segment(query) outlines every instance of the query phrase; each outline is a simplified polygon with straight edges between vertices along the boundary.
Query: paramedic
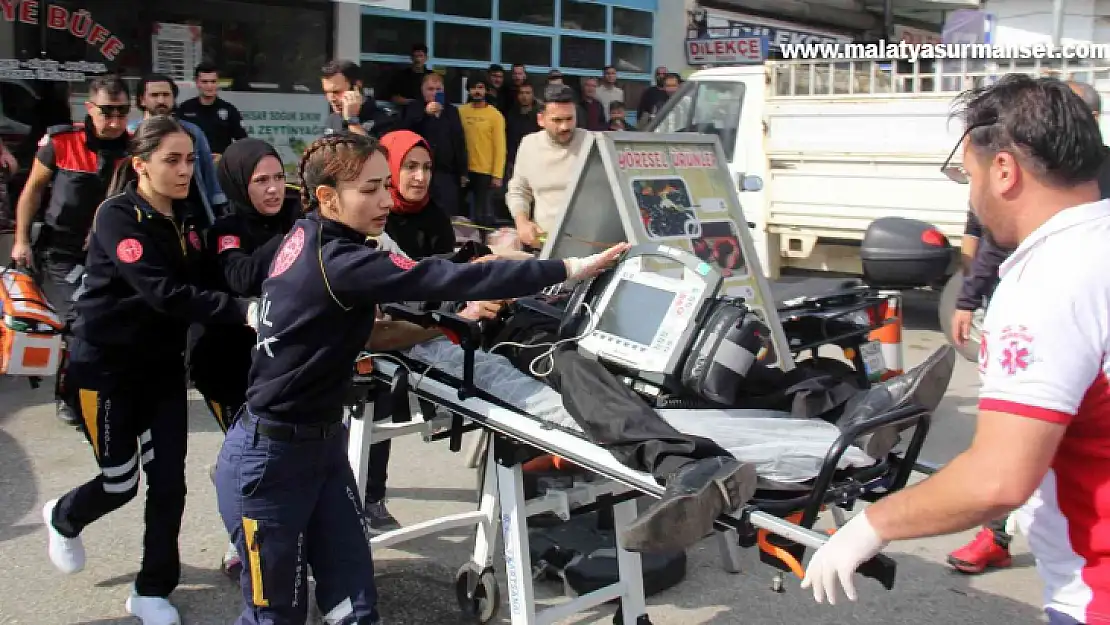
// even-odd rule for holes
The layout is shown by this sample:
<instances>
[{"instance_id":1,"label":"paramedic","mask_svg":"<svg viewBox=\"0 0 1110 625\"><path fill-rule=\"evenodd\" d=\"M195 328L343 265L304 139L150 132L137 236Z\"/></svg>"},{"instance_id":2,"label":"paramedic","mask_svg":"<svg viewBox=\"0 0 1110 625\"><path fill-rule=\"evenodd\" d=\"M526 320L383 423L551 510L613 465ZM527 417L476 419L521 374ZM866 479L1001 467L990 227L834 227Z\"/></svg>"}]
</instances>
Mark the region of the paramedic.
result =
<instances>
[{"instance_id":1,"label":"paramedic","mask_svg":"<svg viewBox=\"0 0 1110 625\"><path fill-rule=\"evenodd\" d=\"M280 246L265 280L255 323L258 333L248 384L246 407L227 434L217 466L216 479L220 512L245 561L241 582L245 606L237 623L300 624L306 619L306 565L311 567L317 583L316 600L329 622L369 624L379 622L371 552L364 529L363 509L347 457L342 410L356 359L374 328L376 304L389 301L490 299L525 295L562 280L592 277L610 265L629 247L625 243L588 258L459 264L435 258L417 262L373 248L367 238L383 233L392 203L387 157L375 139L352 133L336 133L315 141L301 157L302 200L311 215L296 222Z\"/></svg>"},{"instance_id":2,"label":"paramedic","mask_svg":"<svg viewBox=\"0 0 1110 625\"><path fill-rule=\"evenodd\" d=\"M240 297L254 298L259 296L266 272L281 240L301 213L299 198L286 194L285 170L279 155L272 145L259 139L247 138L230 144L215 170L219 183L228 196L228 213L218 219L206 234L205 250L208 263L208 287ZM190 347L188 363L189 375L221 430L224 434L245 401L246 385L255 339L255 332L245 325L208 324L195 329L199 335ZM239 581L241 560L232 543L222 557L221 569L235 581Z\"/></svg>"},{"instance_id":3,"label":"paramedic","mask_svg":"<svg viewBox=\"0 0 1110 625\"><path fill-rule=\"evenodd\" d=\"M13 261L26 266L33 266L31 230L48 186L51 192L43 230L35 244L35 254L42 259L43 292L65 322L70 323L71 300L77 288L85 258L85 248L95 209L103 201L116 164L126 156L128 137L125 125L130 106L127 86L115 76L93 78L89 86L89 100L84 103L87 114L84 123L51 127L41 141L25 186L17 203L15 239L11 254ZM76 407L66 403L63 398L73 395L64 391L64 382L60 373L56 382L59 417L68 423L77 424Z\"/></svg>"},{"instance_id":4,"label":"paramedic","mask_svg":"<svg viewBox=\"0 0 1110 625\"><path fill-rule=\"evenodd\" d=\"M202 258L195 210L182 202L189 192L194 150L190 135L171 117L156 116L141 123L131 144L131 160L122 162L112 188L123 191L108 198L97 210L91 232L84 292L75 305L68 391L73 393L100 471L94 479L45 505L42 513L48 532L48 553L53 564L64 573L82 571L86 556L80 535L87 526L132 500L138 492L140 464L148 477L142 564L125 608L145 625L179 625L180 619L168 597L180 580L178 540L186 494L185 471L187 428L187 396L183 355L189 323L247 324L247 305L225 294L201 290L194 285Z\"/></svg>"},{"instance_id":5,"label":"paramedic","mask_svg":"<svg viewBox=\"0 0 1110 625\"><path fill-rule=\"evenodd\" d=\"M1106 157L1098 128L1089 108L1062 81L1009 74L991 87L970 91L965 97L964 176L948 175L970 183L970 199L975 212L1000 245L1016 247L1000 269L1001 280L987 313L979 358L983 378L976 435L969 448L930 478L876 502L840 529L811 559L803 586L812 586L816 600L835 599L839 585L854 600L853 571L892 541L963 531L1018 508L1018 524L1028 539L1045 587L1045 607L1050 624L1105 623L1110 616L1110 560L1105 532L1110 524L1110 505L1103 494L1110 485L1110 406L1107 378L1110 331L1105 312L1110 306L1110 245L1110 200L1101 200L1097 177Z\"/></svg>"}]
</instances>

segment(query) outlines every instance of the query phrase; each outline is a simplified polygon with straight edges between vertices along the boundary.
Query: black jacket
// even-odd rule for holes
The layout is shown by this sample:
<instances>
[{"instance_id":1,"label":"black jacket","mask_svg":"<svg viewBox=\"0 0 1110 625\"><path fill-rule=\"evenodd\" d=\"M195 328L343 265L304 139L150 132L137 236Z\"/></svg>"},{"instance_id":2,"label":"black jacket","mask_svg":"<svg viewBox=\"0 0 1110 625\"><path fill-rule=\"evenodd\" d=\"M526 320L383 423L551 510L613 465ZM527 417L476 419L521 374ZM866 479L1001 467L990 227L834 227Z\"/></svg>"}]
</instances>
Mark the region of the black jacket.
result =
<instances>
[{"instance_id":1,"label":"black jacket","mask_svg":"<svg viewBox=\"0 0 1110 625\"><path fill-rule=\"evenodd\" d=\"M183 362L188 328L193 323L246 324L246 304L225 293L203 289L203 243L198 229L196 213L182 203L174 204L174 220L157 212L138 195L134 182L124 192L108 199L98 209L92 228L86 263L85 289L75 304L74 335L108 355L133 364L139 362Z\"/></svg>"},{"instance_id":2,"label":"black jacket","mask_svg":"<svg viewBox=\"0 0 1110 625\"><path fill-rule=\"evenodd\" d=\"M418 134L426 140L432 149L435 170L445 175L460 177L467 173L469 165L464 131L457 107L451 104L445 104L439 117L430 116L425 113L426 103L422 100L414 100L405 106L401 113L401 120L395 128L409 130Z\"/></svg>"},{"instance_id":3,"label":"black jacket","mask_svg":"<svg viewBox=\"0 0 1110 625\"><path fill-rule=\"evenodd\" d=\"M248 382L247 405L254 415L289 423L338 422L342 417L342 407L351 384L354 362L373 330L378 303L405 301L483 300L524 296L567 278L563 260L498 261L474 264L458 264L438 257L417 262L375 249L376 245L352 229L314 213L296 223L279 248L263 287L257 340Z\"/></svg>"},{"instance_id":4,"label":"black jacket","mask_svg":"<svg viewBox=\"0 0 1110 625\"><path fill-rule=\"evenodd\" d=\"M253 208L232 203L231 212L219 218L206 234L207 284L212 288L243 297L258 297L267 272L282 239L301 213L301 204L294 194L289 194L280 212L272 216L263 216ZM252 351L255 341L255 332L246 325L211 324L195 329L195 342L190 346L189 373L196 387L207 399L235 407L244 401Z\"/></svg>"},{"instance_id":5,"label":"black jacket","mask_svg":"<svg viewBox=\"0 0 1110 625\"><path fill-rule=\"evenodd\" d=\"M450 216L433 202L429 202L420 212L408 214L404 213L391 213L388 218L385 231L409 257L417 260L432 256L453 254L456 240Z\"/></svg>"}]
</instances>

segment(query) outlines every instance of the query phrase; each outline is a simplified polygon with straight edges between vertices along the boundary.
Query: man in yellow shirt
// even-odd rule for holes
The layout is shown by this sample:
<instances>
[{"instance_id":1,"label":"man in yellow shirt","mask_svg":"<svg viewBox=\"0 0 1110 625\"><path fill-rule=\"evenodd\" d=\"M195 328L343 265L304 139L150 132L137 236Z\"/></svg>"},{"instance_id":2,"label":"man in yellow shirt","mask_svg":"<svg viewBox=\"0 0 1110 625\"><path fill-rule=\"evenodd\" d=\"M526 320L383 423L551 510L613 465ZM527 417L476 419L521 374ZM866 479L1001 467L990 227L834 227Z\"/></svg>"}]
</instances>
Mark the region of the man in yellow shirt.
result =
<instances>
[{"instance_id":1,"label":"man in yellow shirt","mask_svg":"<svg viewBox=\"0 0 1110 625\"><path fill-rule=\"evenodd\" d=\"M486 78L477 77L469 81L469 103L459 108L468 154L468 183L465 193L469 199L471 220L480 225L491 226L499 219L509 220L509 215L494 216L490 190L502 188L506 159L506 140L505 121L503 115L486 101Z\"/></svg>"}]
</instances>

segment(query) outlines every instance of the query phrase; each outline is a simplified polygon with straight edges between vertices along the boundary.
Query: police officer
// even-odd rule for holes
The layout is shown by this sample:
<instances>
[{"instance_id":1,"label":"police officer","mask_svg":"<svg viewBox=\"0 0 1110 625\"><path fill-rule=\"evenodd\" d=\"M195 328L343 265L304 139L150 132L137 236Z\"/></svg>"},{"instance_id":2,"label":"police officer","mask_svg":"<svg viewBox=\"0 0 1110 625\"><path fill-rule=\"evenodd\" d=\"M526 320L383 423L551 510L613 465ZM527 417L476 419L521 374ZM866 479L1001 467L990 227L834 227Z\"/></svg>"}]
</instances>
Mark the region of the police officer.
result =
<instances>
[{"instance_id":1,"label":"police officer","mask_svg":"<svg viewBox=\"0 0 1110 625\"><path fill-rule=\"evenodd\" d=\"M353 362L372 334L377 303L406 300L479 300L521 296L566 279L592 276L616 260L626 244L585 259L505 261L461 265L438 258L417 262L373 248L367 239L383 232L392 204L387 156L374 138L342 132L319 139L308 148L301 160L302 200L313 213L296 223L280 245L264 283L256 326L258 333L249 379L246 408L227 434L217 465L216 478L220 512L245 561L241 584L246 604L237 624L299 625L306 620L306 564L311 566L317 584L316 599L330 623L379 623L373 565L354 477L346 458L346 434L342 424L344 399L350 386Z\"/></svg>"},{"instance_id":2,"label":"police officer","mask_svg":"<svg viewBox=\"0 0 1110 625\"><path fill-rule=\"evenodd\" d=\"M228 213L218 219L206 236L206 250L211 266L211 287L239 296L258 297L265 274L283 236L301 214L298 195L287 195L284 166L276 150L268 142L248 137L228 147L217 168L219 182L229 198ZM214 324L200 328L200 334L190 351L189 366L190 376L222 431L226 433L230 422L244 403L255 333L247 326ZM221 563L222 570L237 582L240 576L241 560L234 546L230 543Z\"/></svg>"},{"instance_id":3,"label":"police officer","mask_svg":"<svg viewBox=\"0 0 1110 625\"><path fill-rule=\"evenodd\" d=\"M127 87L115 76L105 76L92 80L89 86L89 99L85 104L87 115L84 123L51 127L41 141L25 186L17 204L15 242L10 255L17 264L32 267L31 226L37 215L45 192L50 187L50 199L45 216L45 227L36 244L36 255L40 257L45 295L63 318L69 319L72 297L78 285L85 257L85 245L96 207L103 201L116 164L126 155L128 137L125 126L130 107ZM59 401L58 416L68 423L77 424L74 407ZM56 388L57 399L64 399L63 376L59 375Z\"/></svg>"},{"instance_id":4,"label":"police officer","mask_svg":"<svg viewBox=\"0 0 1110 625\"><path fill-rule=\"evenodd\" d=\"M83 569L86 557L80 535L85 527L130 501L138 492L140 465L146 473L147 493L142 563L126 608L146 625L179 625L181 619L167 598L179 582L180 562L177 544L186 493L185 475L187 398L183 355L189 323L246 324L248 306L231 296L194 287L203 258L196 209L181 202L189 193L194 154L191 138L174 119L158 115L140 125L131 148L132 159L121 164L115 187L123 191L107 199L97 211L90 239L84 291L76 303L71 345L68 393L72 393L100 470L95 478L45 505L42 513L48 532L48 554L55 567L69 574Z\"/></svg>"}]
</instances>

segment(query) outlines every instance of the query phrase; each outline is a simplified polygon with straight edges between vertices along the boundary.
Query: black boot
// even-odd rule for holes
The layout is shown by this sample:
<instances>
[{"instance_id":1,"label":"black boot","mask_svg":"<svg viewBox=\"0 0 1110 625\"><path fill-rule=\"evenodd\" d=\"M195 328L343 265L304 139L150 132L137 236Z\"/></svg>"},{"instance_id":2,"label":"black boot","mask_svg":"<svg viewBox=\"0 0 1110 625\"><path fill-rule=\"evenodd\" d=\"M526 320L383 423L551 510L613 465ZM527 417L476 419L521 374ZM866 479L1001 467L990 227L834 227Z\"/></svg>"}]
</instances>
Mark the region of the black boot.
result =
<instances>
[{"instance_id":1,"label":"black boot","mask_svg":"<svg viewBox=\"0 0 1110 625\"><path fill-rule=\"evenodd\" d=\"M687 465L675 472L668 480L665 495L626 528L622 535L623 547L629 551L651 553L677 552L696 543L713 531L713 523L720 515L735 511L752 497L756 488L757 477L754 465L742 463L732 457L714 457L700 460Z\"/></svg>"}]
</instances>

